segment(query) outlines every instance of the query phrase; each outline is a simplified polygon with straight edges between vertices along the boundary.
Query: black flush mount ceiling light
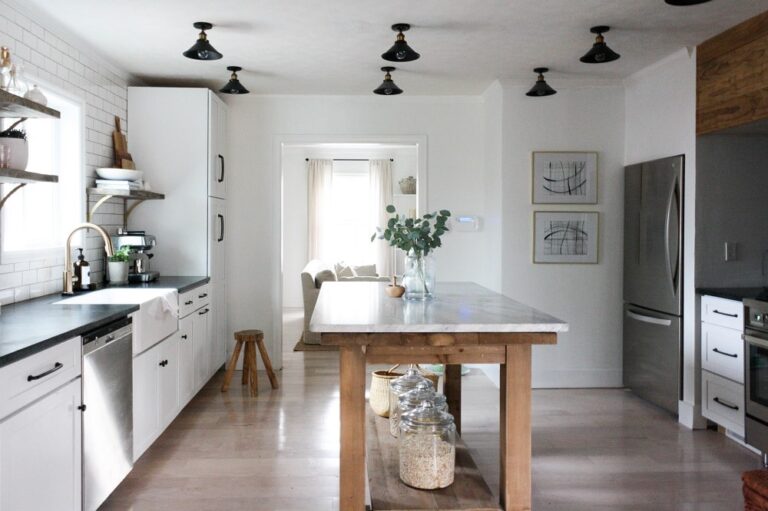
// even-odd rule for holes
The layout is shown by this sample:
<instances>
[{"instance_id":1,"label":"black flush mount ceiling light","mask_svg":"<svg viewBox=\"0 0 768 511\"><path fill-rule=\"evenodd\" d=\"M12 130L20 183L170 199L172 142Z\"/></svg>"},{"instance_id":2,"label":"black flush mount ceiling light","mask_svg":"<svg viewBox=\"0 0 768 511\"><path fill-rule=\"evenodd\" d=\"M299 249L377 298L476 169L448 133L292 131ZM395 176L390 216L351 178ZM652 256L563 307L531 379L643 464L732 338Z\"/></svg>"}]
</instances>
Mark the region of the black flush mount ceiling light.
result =
<instances>
[{"instance_id":1,"label":"black flush mount ceiling light","mask_svg":"<svg viewBox=\"0 0 768 511\"><path fill-rule=\"evenodd\" d=\"M211 23L203 22L195 22L193 26L201 31L200 32L198 39L192 47L183 53L185 57L196 60L216 60L221 59L223 55L213 48L207 39L206 30L210 30L213 26Z\"/></svg>"},{"instance_id":2,"label":"black flush mount ceiling light","mask_svg":"<svg viewBox=\"0 0 768 511\"><path fill-rule=\"evenodd\" d=\"M229 80L227 84L219 90L219 92L229 94L248 94L249 92L240 82L236 73L242 70L242 68L238 66L228 66L227 69L232 72Z\"/></svg>"},{"instance_id":3,"label":"black flush mount ceiling light","mask_svg":"<svg viewBox=\"0 0 768 511\"><path fill-rule=\"evenodd\" d=\"M665 0L667 4L675 6L689 6L696 5L708 2L711 0Z\"/></svg>"},{"instance_id":4,"label":"black flush mount ceiling light","mask_svg":"<svg viewBox=\"0 0 768 511\"><path fill-rule=\"evenodd\" d=\"M595 26L590 29L591 33L597 34L596 40L592 47L584 56L580 58L580 62L596 64L611 62L619 59L620 55L609 48L604 40L603 34L609 31L611 27L605 26Z\"/></svg>"},{"instance_id":5,"label":"black flush mount ceiling light","mask_svg":"<svg viewBox=\"0 0 768 511\"><path fill-rule=\"evenodd\" d=\"M373 91L375 94L382 95L395 95L400 94L404 91L398 87L393 81L390 73L396 69L395 67L387 66L381 68L381 70L386 72L383 83Z\"/></svg>"},{"instance_id":6,"label":"black flush mount ceiling light","mask_svg":"<svg viewBox=\"0 0 768 511\"><path fill-rule=\"evenodd\" d=\"M535 84L526 94L527 96L534 97L541 97L554 95L558 92L548 85L544 79L543 74L549 71L549 69L544 67L538 67L534 69L534 72L538 74L538 78Z\"/></svg>"},{"instance_id":7,"label":"black flush mount ceiling light","mask_svg":"<svg viewBox=\"0 0 768 511\"><path fill-rule=\"evenodd\" d=\"M398 33L395 44L390 49L381 55L384 60L396 62L405 62L417 60L421 55L415 51L409 46L405 40L404 32L410 29L410 25L406 23L398 23L391 26L391 28Z\"/></svg>"}]
</instances>

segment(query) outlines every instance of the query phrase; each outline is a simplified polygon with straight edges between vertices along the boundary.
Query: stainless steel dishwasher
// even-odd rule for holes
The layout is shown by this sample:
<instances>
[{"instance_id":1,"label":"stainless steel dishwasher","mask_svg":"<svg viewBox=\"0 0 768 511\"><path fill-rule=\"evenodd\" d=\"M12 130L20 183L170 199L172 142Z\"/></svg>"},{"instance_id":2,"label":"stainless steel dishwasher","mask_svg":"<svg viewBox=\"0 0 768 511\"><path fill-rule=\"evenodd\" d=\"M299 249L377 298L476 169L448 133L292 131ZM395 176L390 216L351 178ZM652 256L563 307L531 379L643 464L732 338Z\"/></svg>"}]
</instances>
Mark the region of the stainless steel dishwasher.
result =
<instances>
[{"instance_id":1,"label":"stainless steel dishwasher","mask_svg":"<svg viewBox=\"0 0 768 511\"><path fill-rule=\"evenodd\" d=\"M130 318L124 318L93 331L83 336L82 394L83 398L83 510L94 511L99 507L132 469L133 461L132 366L132 326Z\"/></svg>"}]
</instances>

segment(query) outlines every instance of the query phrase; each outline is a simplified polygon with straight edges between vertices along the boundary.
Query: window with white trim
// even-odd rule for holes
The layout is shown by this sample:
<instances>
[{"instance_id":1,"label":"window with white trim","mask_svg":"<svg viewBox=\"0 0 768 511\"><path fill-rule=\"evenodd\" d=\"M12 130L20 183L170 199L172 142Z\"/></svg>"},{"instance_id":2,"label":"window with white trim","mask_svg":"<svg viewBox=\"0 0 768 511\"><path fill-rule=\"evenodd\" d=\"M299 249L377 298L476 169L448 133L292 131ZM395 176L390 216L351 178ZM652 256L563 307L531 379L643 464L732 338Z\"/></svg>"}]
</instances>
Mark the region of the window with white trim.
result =
<instances>
[{"instance_id":1,"label":"window with white trim","mask_svg":"<svg viewBox=\"0 0 768 511\"><path fill-rule=\"evenodd\" d=\"M59 183L32 183L25 186L8 199L0 212L0 262L4 264L62 255L67 235L74 226L84 220L84 154L83 103L79 100L55 93L45 87L48 106L61 112L61 119L28 119L18 127L26 131L29 151L29 158L26 171L58 175ZM16 184L2 184L3 197L14 188ZM11 124L16 119L3 119L3 129ZM81 237L75 242L80 243Z\"/></svg>"},{"instance_id":2,"label":"window with white trim","mask_svg":"<svg viewBox=\"0 0 768 511\"><path fill-rule=\"evenodd\" d=\"M369 241L373 230L370 224L369 209L370 198L369 187L369 167L368 160L362 161L333 161L333 182L332 186L333 208L330 218L331 226L327 231L331 239L328 245L328 249L333 262L343 261L349 264L359 265L372 263L374 259L373 244Z\"/></svg>"}]
</instances>

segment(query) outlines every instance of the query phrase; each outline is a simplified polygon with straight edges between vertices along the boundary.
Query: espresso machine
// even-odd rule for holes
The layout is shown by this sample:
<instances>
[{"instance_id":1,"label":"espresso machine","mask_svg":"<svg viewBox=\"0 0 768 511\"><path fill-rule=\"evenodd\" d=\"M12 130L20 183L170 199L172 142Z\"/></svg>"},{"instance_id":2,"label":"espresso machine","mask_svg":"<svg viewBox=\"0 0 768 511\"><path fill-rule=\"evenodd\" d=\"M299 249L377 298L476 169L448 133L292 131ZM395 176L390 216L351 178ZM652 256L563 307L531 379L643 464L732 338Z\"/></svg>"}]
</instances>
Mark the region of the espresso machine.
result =
<instances>
[{"instance_id":1,"label":"espresso machine","mask_svg":"<svg viewBox=\"0 0 768 511\"><path fill-rule=\"evenodd\" d=\"M150 282L156 280L159 276L159 272L150 270L150 259L155 255L148 252L156 246L156 241L155 236L149 235L144 231L120 229L117 235L112 236L112 241L115 251L123 247L128 247L130 255L129 266L129 273L128 278L129 282Z\"/></svg>"}]
</instances>

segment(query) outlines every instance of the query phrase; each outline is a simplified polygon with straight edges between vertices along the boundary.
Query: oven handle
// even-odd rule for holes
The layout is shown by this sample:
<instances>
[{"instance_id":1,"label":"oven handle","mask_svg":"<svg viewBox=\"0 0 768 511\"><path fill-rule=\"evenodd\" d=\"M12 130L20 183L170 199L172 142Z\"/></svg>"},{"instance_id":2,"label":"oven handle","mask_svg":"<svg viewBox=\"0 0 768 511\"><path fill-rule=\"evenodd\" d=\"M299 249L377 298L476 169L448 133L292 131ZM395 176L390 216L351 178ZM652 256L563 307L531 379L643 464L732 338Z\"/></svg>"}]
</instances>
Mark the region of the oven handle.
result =
<instances>
[{"instance_id":1,"label":"oven handle","mask_svg":"<svg viewBox=\"0 0 768 511\"><path fill-rule=\"evenodd\" d=\"M743 340L749 343L768 349L768 340L760 338L747 334L743 334L742 337Z\"/></svg>"}]
</instances>

